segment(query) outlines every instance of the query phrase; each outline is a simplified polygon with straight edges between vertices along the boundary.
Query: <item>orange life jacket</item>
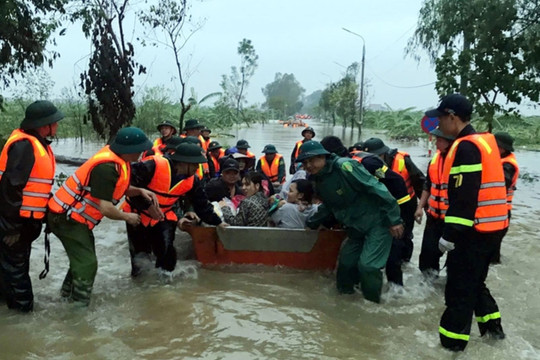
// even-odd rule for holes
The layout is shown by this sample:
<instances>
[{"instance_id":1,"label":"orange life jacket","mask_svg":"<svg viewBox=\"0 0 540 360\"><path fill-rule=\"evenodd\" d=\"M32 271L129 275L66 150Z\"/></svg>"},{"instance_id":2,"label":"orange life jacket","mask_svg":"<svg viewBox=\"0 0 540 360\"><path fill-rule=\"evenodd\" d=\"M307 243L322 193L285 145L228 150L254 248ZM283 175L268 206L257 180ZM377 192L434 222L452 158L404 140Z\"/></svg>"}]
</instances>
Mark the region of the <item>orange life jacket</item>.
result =
<instances>
[{"instance_id":1,"label":"orange life jacket","mask_svg":"<svg viewBox=\"0 0 540 360\"><path fill-rule=\"evenodd\" d=\"M262 156L260 159L262 172L268 177L271 182L276 182L278 181L279 165L280 159L282 159L282 155L278 154L276 154L271 164L269 164L266 158L266 156ZM281 180L282 184L285 180L284 178Z\"/></svg>"},{"instance_id":2,"label":"orange life jacket","mask_svg":"<svg viewBox=\"0 0 540 360\"><path fill-rule=\"evenodd\" d=\"M408 152L398 151L395 156L392 164L391 169L400 175L404 180L406 184L408 193L412 199L415 195L414 187L412 185L412 181L409 174L408 170L405 165L405 156L409 156Z\"/></svg>"},{"instance_id":3,"label":"orange life jacket","mask_svg":"<svg viewBox=\"0 0 540 360\"><path fill-rule=\"evenodd\" d=\"M301 140L296 142L295 147L294 159L298 158L299 152L299 150L303 143L303 140Z\"/></svg>"},{"instance_id":4,"label":"orange life jacket","mask_svg":"<svg viewBox=\"0 0 540 360\"><path fill-rule=\"evenodd\" d=\"M99 223L103 216L99 209L100 200L90 195L91 189L89 186L90 176L92 171L97 165L105 163L114 163L119 174L113 195L112 203L116 205L124 195L130 184L130 164L111 151L108 145L101 149L75 171L75 173L68 178L48 202L49 209L55 213L62 213L66 212L69 217L75 221L87 225L90 230Z\"/></svg>"},{"instance_id":5,"label":"orange life jacket","mask_svg":"<svg viewBox=\"0 0 540 360\"><path fill-rule=\"evenodd\" d=\"M495 138L491 133L478 133L456 139L450 149L444 163L443 178L443 186L448 187L450 176L459 184L463 172L472 172L481 171L481 184L479 190L474 221L469 219L462 218L457 214L453 216L445 215L445 223L451 223L474 227L477 232L493 232L502 230L508 227L508 210L507 206L505 181L499 153ZM457 146L463 141L468 141L474 144L480 150L482 162L478 164L465 165L453 167Z\"/></svg>"},{"instance_id":6,"label":"orange life jacket","mask_svg":"<svg viewBox=\"0 0 540 360\"><path fill-rule=\"evenodd\" d=\"M514 166L515 170L515 171L510 188L507 188L507 204L508 210L512 210L512 202L514 194L515 189L516 191L516 186L519 173L519 167L515 156L514 153L511 153L505 157L501 159L502 164L508 163Z\"/></svg>"},{"instance_id":7,"label":"orange life jacket","mask_svg":"<svg viewBox=\"0 0 540 360\"><path fill-rule=\"evenodd\" d=\"M250 158L255 158L256 156L256 155L248 150L246 156L248 156Z\"/></svg>"},{"instance_id":8,"label":"orange life jacket","mask_svg":"<svg viewBox=\"0 0 540 360\"><path fill-rule=\"evenodd\" d=\"M155 170L152 178L147 187L147 189L155 193L161 210L164 214L166 219L172 221L177 221L178 219L172 208L179 198L181 196L192 189L194 181L194 176L191 176L179 182L171 188L172 171L169 160L161 156L154 156L149 158L155 162ZM159 221L150 217L148 213L144 211L140 214L141 218L141 224L146 227L155 225ZM122 211L130 212L134 212L130 205L126 201L122 207Z\"/></svg>"},{"instance_id":9,"label":"orange life jacket","mask_svg":"<svg viewBox=\"0 0 540 360\"><path fill-rule=\"evenodd\" d=\"M47 203L51 195L52 185L54 181L55 167L55 159L50 146L44 147L42 143L35 137L26 133L19 129L15 129L6 142L0 156L0 180L6 168L9 149L16 141L27 140L32 144L35 161L26 184L22 192L22 203L19 212L19 216L24 218L39 219L43 219L45 215Z\"/></svg>"},{"instance_id":10,"label":"orange life jacket","mask_svg":"<svg viewBox=\"0 0 540 360\"><path fill-rule=\"evenodd\" d=\"M166 146L166 144L164 144L161 137L159 138L158 138L154 141L152 149L155 155L163 155L163 151Z\"/></svg>"},{"instance_id":11,"label":"orange life jacket","mask_svg":"<svg viewBox=\"0 0 540 360\"><path fill-rule=\"evenodd\" d=\"M361 163L364 158L371 156L377 156L370 153L359 150L354 150L349 153L353 156L351 158Z\"/></svg>"},{"instance_id":12,"label":"orange life jacket","mask_svg":"<svg viewBox=\"0 0 540 360\"><path fill-rule=\"evenodd\" d=\"M218 174L220 171L220 166L219 159L221 159L224 155L225 157L225 150L221 149L219 149L219 154L217 158L215 157L210 153L210 158L213 163L215 172L215 174Z\"/></svg>"},{"instance_id":13,"label":"orange life jacket","mask_svg":"<svg viewBox=\"0 0 540 360\"><path fill-rule=\"evenodd\" d=\"M428 199L428 207L427 212L434 218L439 219L444 219L448 205L448 195L447 186L443 186L443 173L445 158L438 149L437 151L431 160L428 168L428 172L431 183L430 195Z\"/></svg>"},{"instance_id":14,"label":"orange life jacket","mask_svg":"<svg viewBox=\"0 0 540 360\"><path fill-rule=\"evenodd\" d=\"M205 153L207 153L211 140L210 138L207 140L203 138L201 134L200 136L201 142L202 148L203 148Z\"/></svg>"}]
</instances>

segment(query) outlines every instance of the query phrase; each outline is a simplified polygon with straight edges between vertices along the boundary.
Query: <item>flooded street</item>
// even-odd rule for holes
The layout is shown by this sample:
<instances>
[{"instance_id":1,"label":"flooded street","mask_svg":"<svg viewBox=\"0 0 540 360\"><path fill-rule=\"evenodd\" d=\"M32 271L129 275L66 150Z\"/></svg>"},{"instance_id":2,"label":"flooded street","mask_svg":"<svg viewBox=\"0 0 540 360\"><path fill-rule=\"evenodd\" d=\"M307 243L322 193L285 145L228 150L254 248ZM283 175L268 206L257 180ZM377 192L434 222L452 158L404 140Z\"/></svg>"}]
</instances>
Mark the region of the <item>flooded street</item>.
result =
<instances>
[{"instance_id":1,"label":"flooded street","mask_svg":"<svg viewBox=\"0 0 540 360\"><path fill-rule=\"evenodd\" d=\"M500 308L506 340L497 341L481 338L474 322L469 345L464 353L456 354L446 351L439 345L438 322L444 308L444 270L434 284L425 284L417 267L424 224L415 227L415 249L411 263L404 266L404 289L384 287L382 305L366 302L361 295L340 296L335 289L335 275L331 273L300 271L260 266L230 266L215 270L202 269L195 260L180 260L172 277L165 277L148 264L149 270L142 278L131 279L129 254L124 223L106 219L94 229L99 267L89 309L81 309L61 301L59 291L68 266L68 259L59 240L52 235L50 271L45 281L37 278L43 267L43 236L34 242L30 269L35 297L35 309L32 314L24 315L9 311L3 302L0 306L0 360L27 359L368 359L540 359L539 335L540 325L540 261L540 188L538 162L539 153L517 150L516 155L522 172L535 181L518 180L510 229L502 245L502 264L491 267L487 283ZM294 143L300 139L301 128L286 128L274 123L238 130L237 136L249 141L252 151L259 157L265 144L274 144L285 159L287 168ZM414 162L425 172L429 159L425 144L406 144L390 142L383 135L366 132L361 137L380 136L391 149L397 147L410 153ZM85 158L97 151L101 145L61 140L52 146L56 154ZM313 123L317 141L333 131L322 124ZM178 232L178 244L184 256L190 247L187 236ZM70 175L74 168L59 163L57 171ZM235 145L237 139L215 137L223 144ZM345 140L346 145L356 141L347 133ZM335 128L333 133L341 137L341 128Z\"/></svg>"}]
</instances>

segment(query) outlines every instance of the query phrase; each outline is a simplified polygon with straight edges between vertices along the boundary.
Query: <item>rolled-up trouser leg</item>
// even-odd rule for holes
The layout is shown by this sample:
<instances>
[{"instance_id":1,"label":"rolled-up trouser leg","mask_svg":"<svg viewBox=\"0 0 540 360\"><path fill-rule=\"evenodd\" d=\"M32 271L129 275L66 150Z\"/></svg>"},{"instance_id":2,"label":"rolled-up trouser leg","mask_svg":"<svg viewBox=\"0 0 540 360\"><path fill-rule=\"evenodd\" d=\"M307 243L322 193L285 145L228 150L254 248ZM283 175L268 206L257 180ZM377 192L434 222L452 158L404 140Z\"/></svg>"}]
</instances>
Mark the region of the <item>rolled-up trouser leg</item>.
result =
<instances>
[{"instance_id":1,"label":"rolled-up trouser leg","mask_svg":"<svg viewBox=\"0 0 540 360\"><path fill-rule=\"evenodd\" d=\"M69 270L71 274L72 284L72 291L70 299L83 305L89 304L94 281L97 271L98 264L95 249L95 240L92 231L85 225L66 218L64 214L49 214L49 225L52 231L61 241L63 245L70 262Z\"/></svg>"},{"instance_id":2,"label":"rolled-up trouser leg","mask_svg":"<svg viewBox=\"0 0 540 360\"><path fill-rule=\"evenodd\" d=\"M0 272L3 277L5 295L7 304L9 308L18 310L24 312L28 312L33 310L33 296L32 285L29 273L29 265L31 246L31 241L22 237L17 242L11 246L6 245L3 240L4 235L0 235Z\"/></svg>"},{"instance_id":3,"label":"rolled-up trouser leg","mask_svg":"<svg viewBox=\"0 0 540 360\"><path fill-rule=\"evenodd\" d=\"M340 293L350 294L354 293L354 286L360 281L358 269L358 262L363 244L363 239L358 237L353 238L349 237L345 242L340 250L337 270L336 283L337 288Z\"/></svg>"},{"instance_id":4,"label":"rolled-up trouser leg","mask_svg":"<svg viewBox=\"0 0 540 360\"><path fill-rule=\"evenodd\" d=\"M174 238L176 227L176 221L161 221L151 228L152 249L156 257L156 267L168 271L172 271L175 269L177 258L176 250L174 246Z\"/></svg>"},{"instance_id":5,"label":"rolled-up trouser leg","mask_svg":"<svg viewBox=\"0 0 540 360\"><path fill-rule=\"evenodd\" d=\"M421 252L419 256L419 269L423 272L428 272L430 271L438 273L440 270L440 258L442 257L443 253L439 250L438 243L443 233L444 228L444 220L435 219L428 215L426 221L421 248Z\"/></svg>"},{"instance_id":6,"label":"rolled-up trouser leg","mask_svg":"<svg viewBox=\"0 0 540 360\"><path fill-rule=\"evenodd\" d=\"M392 237L390 234L389 229L377 223L366 233L363 246L358 263L358 268L360 279L361 288L365 298L374 302L380 302L380 298L383 280L381 270L387 262L392 244Z\"/></svg>"}]
</instances>

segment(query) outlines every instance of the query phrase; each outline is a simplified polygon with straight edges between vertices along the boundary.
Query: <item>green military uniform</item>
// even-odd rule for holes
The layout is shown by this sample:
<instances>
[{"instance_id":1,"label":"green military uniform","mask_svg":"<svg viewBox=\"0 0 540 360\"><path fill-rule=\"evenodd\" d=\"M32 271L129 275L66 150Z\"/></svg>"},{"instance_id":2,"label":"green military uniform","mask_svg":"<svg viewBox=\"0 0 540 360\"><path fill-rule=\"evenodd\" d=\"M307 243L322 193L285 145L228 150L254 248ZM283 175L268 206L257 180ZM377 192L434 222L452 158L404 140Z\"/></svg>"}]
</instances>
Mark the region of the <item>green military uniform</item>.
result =
<instances>
[{"instance_id":1,"label":"green military uniform","mask_svg":"<svg viewBox=\"0 0 540 360\"><path fill-rule=\"evenodd\" d=\"M389 231L389 227L401 224L400 211L395 199L381 183L362 167L357 161L328 154L325 167L309 178L315 181L318 195L322 198L323 202L314 216L307 221L307 225L311 228L316 228L326 220L329 216L333 215L337 221L345 225L349 238L342 248L340 252L337 274L337 289L343 293L354 293L354 285L360 283L362 291L366 299L376 302L380 302L380 297L382 285L382 274L380 269L384 267L388 258L392 242L392 237Z\"/></svg>"},{"instance_id":2,"label":"green military uniform","mask_svg":"<svg viewBox=\"0 0 540 360\"><path fill-rule=\"evenodd\" d=\"M48 224L53 232L61 241L65 249L70 262L70 268L63 283L61 291L62 296L68 298L86 305L89 303L95 277L97 272L98 264L95 249L95 239L92 231L86 225L73 220L67 217L65 213L58 214L49 212L48 217ZM107 201L112 201L116 183L118 179L119 175L114 163L104 163L97 166L91 171L89 185L91 189L90 194L99 199Z\"/></svg>"}]
</instances>

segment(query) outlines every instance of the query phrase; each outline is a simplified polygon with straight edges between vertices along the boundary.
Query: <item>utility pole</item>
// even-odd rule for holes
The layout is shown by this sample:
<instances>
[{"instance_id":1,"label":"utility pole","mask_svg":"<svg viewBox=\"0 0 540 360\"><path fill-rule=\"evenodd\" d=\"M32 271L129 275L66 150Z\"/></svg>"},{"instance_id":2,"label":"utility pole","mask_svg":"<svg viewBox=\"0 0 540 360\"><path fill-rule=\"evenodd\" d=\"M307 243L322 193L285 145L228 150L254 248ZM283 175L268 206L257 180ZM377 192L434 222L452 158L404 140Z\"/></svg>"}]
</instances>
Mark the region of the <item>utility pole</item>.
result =
<instances>
[{"instance_id":1,"label":"utility pole","mask_svg":"<svg viewBox=\"0 0 540 360\"><path fill-rule=\"evenodd\" d=\"M365 39L361 35L354 32L345 28L342 28L343 30L361 38L363 43L362 51L361 72L360 96L359 117L359 136L361 132L361 126L363 123L363 108L364 86L364 79L365 57Z\"/></svg>"}]
</instances>

